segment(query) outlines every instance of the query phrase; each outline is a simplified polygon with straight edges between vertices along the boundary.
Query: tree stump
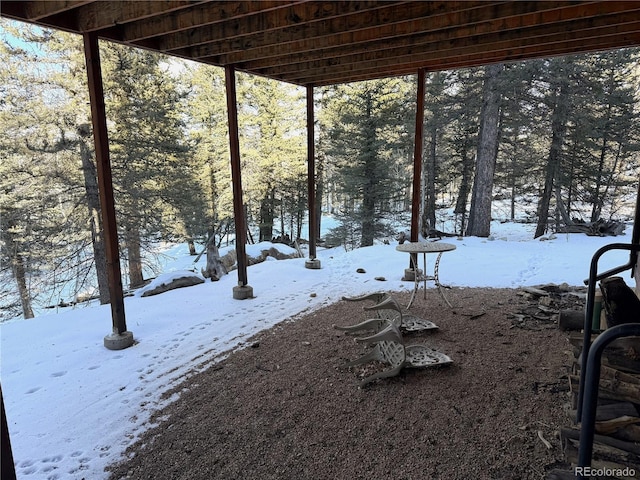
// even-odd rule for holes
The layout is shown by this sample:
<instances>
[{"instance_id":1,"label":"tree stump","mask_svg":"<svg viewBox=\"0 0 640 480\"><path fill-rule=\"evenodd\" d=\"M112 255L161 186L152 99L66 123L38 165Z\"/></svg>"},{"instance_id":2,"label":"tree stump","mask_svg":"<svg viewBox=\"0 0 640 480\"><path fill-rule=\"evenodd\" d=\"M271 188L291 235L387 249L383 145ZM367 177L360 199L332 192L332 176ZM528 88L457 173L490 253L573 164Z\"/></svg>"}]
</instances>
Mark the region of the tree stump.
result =
<instances>
[{"instance_id":1,"label":"tree stump","mask_svg":"<svg viewBox=\"0 0 640 480\"><path fill-rule=\"evenodd\" d=\"M218 249L215 243L212 239L207 245L207 257L206 268L201 270L202 275L206 278L210 278L213 281L217 281L224 275L228 273L227 269L221 261Z\"/></svg>"}]
</instances>

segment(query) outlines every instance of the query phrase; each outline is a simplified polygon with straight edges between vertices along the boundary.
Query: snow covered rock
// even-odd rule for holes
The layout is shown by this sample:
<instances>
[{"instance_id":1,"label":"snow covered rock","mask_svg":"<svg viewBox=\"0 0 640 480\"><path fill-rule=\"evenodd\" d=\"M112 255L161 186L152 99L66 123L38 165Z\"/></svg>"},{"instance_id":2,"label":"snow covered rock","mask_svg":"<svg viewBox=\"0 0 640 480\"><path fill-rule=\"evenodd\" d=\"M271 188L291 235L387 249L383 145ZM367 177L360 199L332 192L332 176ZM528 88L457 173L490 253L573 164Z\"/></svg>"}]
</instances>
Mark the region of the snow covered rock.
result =
<instances>
[{"instance_id":1,"label":"snow covered rock","mask_svg":"<svg viewBox=\"0 0 640 480\"><path fill-rule=\"evenodd\" d=\"M137 292L139 296L143 297L160 294L173 289L191 286L206 282L201 275L188 271L177 271L161 275L155 279L148 285Z\"/></svg>"}]
</instances>

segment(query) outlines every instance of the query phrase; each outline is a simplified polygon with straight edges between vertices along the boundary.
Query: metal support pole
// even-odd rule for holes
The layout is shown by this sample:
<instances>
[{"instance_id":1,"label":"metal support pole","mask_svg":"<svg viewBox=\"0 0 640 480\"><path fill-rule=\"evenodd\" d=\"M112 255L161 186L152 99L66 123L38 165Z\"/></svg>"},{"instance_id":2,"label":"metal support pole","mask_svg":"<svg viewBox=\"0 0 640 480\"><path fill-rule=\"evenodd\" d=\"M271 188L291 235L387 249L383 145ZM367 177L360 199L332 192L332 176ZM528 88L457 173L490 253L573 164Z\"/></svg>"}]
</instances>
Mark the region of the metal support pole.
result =
<instances>
[{"instance_id":1,"label":"metal support pole","mask_svg":"<svg viewBox=\"0 0 640 480\"><path fill-rule=\"evenodd\" d=\"M119 249L111 169L108 140L106 116L98 41L97 36L92 32L83 34L93 130L95 147L96 167L103 226L106 260L112 317L112 334L105 337L104 342L105 347L114 350L124 349L132 345L134 341L132 333L127 331L124 306L124 299L120 265Z\"/></svg>"},{"instance_id":2,"label":"metal support pole","mask_svg":"<svg viewBox=\"0 0 640 480\"><path fill-rule=\"evenodd\" d=\"M248 284L246 250L246 234L247 230L242 197L242 187L237 110L237 101L235 77L235 68L231 66L225 66L225 77L229 131L231 171L232 175L233 199L235 227L235 243L238 269L238 284L233 290L233 299L245 299L253 297L253 289Z\"/></svg>"},{"instance_id":3,"label":"metal support pole","mask_svg":"<svg viewBox=\"0 0 640 480\"><path fill-rule=\"evenodd\" d=\"M307 133L308 169L307 173L308 179L308 199L309 221L309 258L305 263L305 267L311 269L318 269L321 267L320 262L316 257L316 241L319 234L318 229L316 203L315 153L314 118L314 96L313 98L314 87L310 85L306 87L307 95Z\"/></svg>"}]
</instances>

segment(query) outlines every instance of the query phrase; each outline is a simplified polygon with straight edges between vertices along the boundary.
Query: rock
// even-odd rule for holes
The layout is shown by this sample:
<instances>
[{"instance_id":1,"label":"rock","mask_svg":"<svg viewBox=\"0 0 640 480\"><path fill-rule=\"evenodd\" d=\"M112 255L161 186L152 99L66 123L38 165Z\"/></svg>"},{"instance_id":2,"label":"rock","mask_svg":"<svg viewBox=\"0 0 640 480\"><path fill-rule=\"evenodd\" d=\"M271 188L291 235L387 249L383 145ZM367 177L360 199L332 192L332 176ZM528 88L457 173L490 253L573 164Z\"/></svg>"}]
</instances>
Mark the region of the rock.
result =
<instances>
[{"instance_id":1,"label":"rock","mask_svg":"<svg viewBox=\"0 0 640 480\"><path fill-rule=\"evenodd\" d=\"M247 254L248 266L253 265L264 261L269 258L280 260L296 258L300 258L298 252L294 249L281 245L277 248L270 242L261 242L265 244L263 248L261 244L260 254L257 257ZM283 248L291 251L285 252L281 251Z\"/></svg>"},{"instance_id":2,"label":"rock","mask_svg":"<svg viewBox=\"0 0 640 480\"><path fill-rule=\"evenodd\" d=\"M521 287L521 290L529 294L539 297L543 296L547 296L550 294L546 291L538 288L524 286L526 287Z\"/></svg>"},{"instance_id":3,"label":"rock","mask_svg":"<svg viewBox=\"0 0 640 480\"><path fill-rule=\"evenodd\" d=\"M204 279L200 275L190 272L185 272L178 276L174 273L174 274L163 275L157 278L141 291L140 296L145 297L159 294L171 290L195 285L204 283Z\"/></svg>"}]
</instances>

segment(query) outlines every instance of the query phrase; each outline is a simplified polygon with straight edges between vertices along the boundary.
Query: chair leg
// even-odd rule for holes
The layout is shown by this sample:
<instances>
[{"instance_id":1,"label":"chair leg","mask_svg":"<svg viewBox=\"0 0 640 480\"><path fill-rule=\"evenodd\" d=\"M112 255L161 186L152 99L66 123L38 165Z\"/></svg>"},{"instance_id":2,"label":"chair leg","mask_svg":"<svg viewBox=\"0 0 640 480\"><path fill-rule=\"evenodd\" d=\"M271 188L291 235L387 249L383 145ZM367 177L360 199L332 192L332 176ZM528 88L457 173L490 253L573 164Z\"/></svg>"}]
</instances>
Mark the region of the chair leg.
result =
<instances>
[{"instance_id":1,"label":"chair leg","mask_svg":"<svg viewBox=\"0 0 640 480\"><path fill-rule=\"evenodd\" d=\"M356 339L357 342L367 343L371 343L385 341L390 341L394 342L403 343L402 338L396 325L391 322L386 328L373 335L366 337Z\"/></svg>"},{"instance_id":2,"label":"chair leg","mask_svg":"<svg viewBox=\"0 0 640 480\"><path fill-rule=\"evenodd\" d=\"M375 361L380 360L379 350L377 347L355 360L346 363L346 366L350 367L366 363L371 361Z\"/></svg>"},{"instance_id":3,"label":"chair leg","mask_svg":"<svg viewBox=\"0 0 640 480\"><path fill-rule=\"evenodd\" d=\"M349 326L341 326L333 325L333 328L339 330L351 333L360 331L365 330L370 330L372 329L377 330L381 322L380 319L375 318L373 319L369 319L365 321L355 325Z\"/></svg>"},{"instance_id":4,"label":"chair leg","mask_svg":"<svg viewBox=\"0 0 640 480\"><path fill-rule=\"evenodd\" d=\"M403 367L403 363L393 368L382 372L376 373L364 379L360 384L361 388L368 384L378 379L386 378L398 375Z\"/></svg>"}]
</instances>

